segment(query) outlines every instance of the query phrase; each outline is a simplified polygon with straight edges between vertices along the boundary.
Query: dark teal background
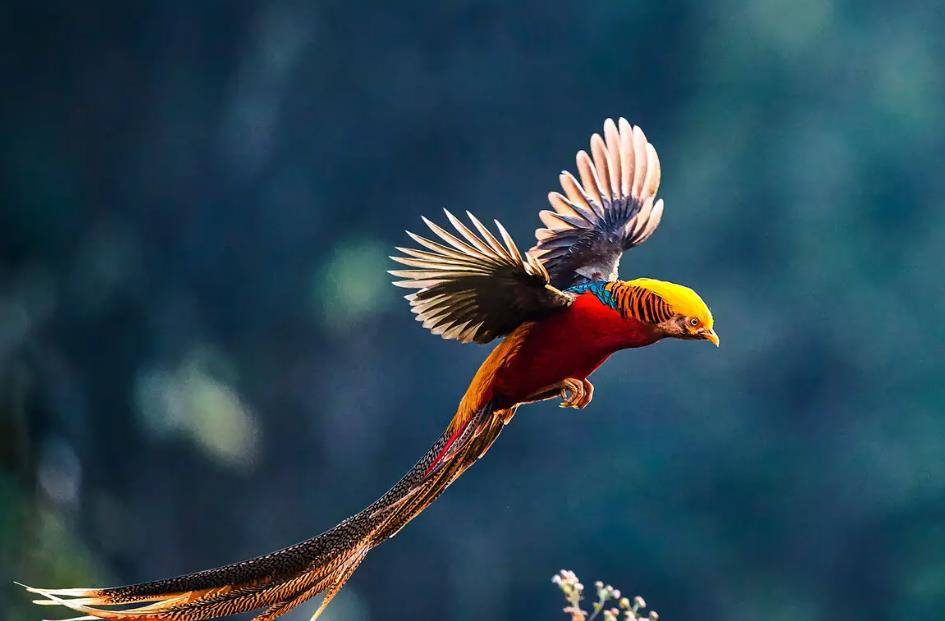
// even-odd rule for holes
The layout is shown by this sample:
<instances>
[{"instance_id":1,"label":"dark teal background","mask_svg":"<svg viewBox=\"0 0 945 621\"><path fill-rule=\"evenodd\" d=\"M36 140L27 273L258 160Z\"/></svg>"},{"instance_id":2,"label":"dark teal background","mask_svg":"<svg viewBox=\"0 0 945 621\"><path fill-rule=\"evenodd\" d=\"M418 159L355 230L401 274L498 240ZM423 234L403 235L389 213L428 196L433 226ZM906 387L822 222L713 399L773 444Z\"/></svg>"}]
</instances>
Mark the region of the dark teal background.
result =
<instances>
[{"instance_id":1,"label":"dark teal background","mask_svg":"<svg viewBox=\"0 0 945 621\"><path fill-rule=\"evenodd\" d=\"M618 354L597 374L595 402L578 414L547 403L523 409L486 458L394 541L373 552L326 616L330 619L564 619L550 576L562 566L644 596L666 621L819 621L944 618L945 586L945 8L941 2L529 2L354 3L312 2L5 3L0 10L0 202L0 616L15 621L43 617L9 581L61 586L141 581L254 556L315 534L372 501L404 472L441 431L487 348L442 341L421 329L385 273L392 247L444 207L502 220L523 247L529 245L548 191L607 116L623 116L642 126L662 158L665 217L653 239L623 258L622 277L651 276L694 286L712 307L723 346L675 342ZM288 618L303 621L315 607L307 604Z\"/></svg>"}]
</instances>

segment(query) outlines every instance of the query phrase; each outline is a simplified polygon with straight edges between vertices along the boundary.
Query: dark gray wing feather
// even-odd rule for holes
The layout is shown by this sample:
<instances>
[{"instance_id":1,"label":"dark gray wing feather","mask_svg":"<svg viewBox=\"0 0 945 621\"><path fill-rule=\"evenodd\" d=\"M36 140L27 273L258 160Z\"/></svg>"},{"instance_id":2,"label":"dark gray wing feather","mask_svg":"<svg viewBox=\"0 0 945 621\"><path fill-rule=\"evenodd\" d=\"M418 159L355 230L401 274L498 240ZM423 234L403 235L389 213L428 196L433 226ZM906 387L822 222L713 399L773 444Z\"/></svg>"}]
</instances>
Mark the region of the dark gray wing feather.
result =
<instances>
[{"instance_id":1,"label":"dark gray wing feather","mask_svg":"<svg viewBox=\"0 0 945 621\"><path fill-rule=\"evenodd\" d=\"M564 193L553 192L548 195L553 210L543 210L539 215L545 227L536 230L537 243L528 254L539 258L549 273L551 285L562 290L588 281L616 279L620 258L624 251L645 241L656 229L662 216L663 200L654 202L660 179L660 166L658 156L639 127L633 127L622 117L617 125L609 118L604 125L604 138L594 133L590 143L591 155L582 150L577 154L576 161L580 181L568 172L561 172L560 181Z\"/></svg>"},{"instance_id":2,"label":"dark gray wing feather","mask_svg":"<svg viewBox=\"0 0 945 621\"><path fill-rule=\"evenodd\" d=\"M477 219L467 211L468 216L478 235L447 211L447 216L458 236L424 218L424 222L443 244L408 232L409 236L423 249L397 248L404 256L390 258L410 268L389 271L393 276L405 279L393 283L398 286L419 289L406 297L418 319L426 328L446 339L485 343L510 332L523 322L538 318L567 307L574 297L549 286L549 275L539 260L533 256L522 254L502 225L496 220L501 242Z\"/></svg>"}]
</instances>

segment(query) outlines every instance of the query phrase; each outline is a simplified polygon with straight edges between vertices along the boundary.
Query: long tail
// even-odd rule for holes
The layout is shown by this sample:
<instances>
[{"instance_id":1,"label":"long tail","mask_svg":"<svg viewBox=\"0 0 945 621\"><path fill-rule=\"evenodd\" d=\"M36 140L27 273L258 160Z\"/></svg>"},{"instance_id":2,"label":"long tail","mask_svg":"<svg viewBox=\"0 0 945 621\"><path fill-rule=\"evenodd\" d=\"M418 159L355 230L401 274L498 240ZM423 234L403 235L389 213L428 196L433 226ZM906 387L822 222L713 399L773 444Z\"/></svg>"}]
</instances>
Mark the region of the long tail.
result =
<instances>
[{"instance_id":1,"label":"long tail","mask_svg":"<svg viewBox=\"0 0 945 621\"><path fill-rule=\"evenodd\" d=\"M42 596L35 604L64 606L83 615L66 621L103 619L136 621L157 620L197 621L261 609L255 621L272 620L320 593L325 594L312 619L316 619L345 584L370 550L394 535L435 500L447 487L488 450L512 415L515 409L496 410L490 404L482 408L456 433L445 432L407 474L385 494L365 509L318 536L281 550L251 560L168 579L120 587L52 589L25 587L28 591Z\"/></svg>"}]
</instances>

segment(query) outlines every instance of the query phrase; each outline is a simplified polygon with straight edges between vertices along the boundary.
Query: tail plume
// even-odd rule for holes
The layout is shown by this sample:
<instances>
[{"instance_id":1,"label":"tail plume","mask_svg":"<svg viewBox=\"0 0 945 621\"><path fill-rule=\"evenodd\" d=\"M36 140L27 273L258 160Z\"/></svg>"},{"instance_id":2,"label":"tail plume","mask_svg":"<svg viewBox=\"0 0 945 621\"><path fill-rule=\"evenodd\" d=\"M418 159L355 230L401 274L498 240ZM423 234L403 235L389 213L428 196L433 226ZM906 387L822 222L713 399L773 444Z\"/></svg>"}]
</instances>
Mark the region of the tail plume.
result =
<instances>
[{"instance_id":1,"label":"tail plume","mask_svg":"<svg viewBox=\"0 0 945 621\"><path fill-rule=\"evenodd\" d=\"M271 621L320 593L324 596L312 619L317 619L355 571L370 550L390 538L439 497L449 485L488 450L512 415L515 409L494 409L490 404L482 408L455 434L447 430L406 475L374 503L322 534L284 549L247 561L167 579L121 587L49 589L24 587L40 597L33 603L66 607L83 615L66 620L197 621L262 609L254 621Z\"/></svg>"}]
</instances>

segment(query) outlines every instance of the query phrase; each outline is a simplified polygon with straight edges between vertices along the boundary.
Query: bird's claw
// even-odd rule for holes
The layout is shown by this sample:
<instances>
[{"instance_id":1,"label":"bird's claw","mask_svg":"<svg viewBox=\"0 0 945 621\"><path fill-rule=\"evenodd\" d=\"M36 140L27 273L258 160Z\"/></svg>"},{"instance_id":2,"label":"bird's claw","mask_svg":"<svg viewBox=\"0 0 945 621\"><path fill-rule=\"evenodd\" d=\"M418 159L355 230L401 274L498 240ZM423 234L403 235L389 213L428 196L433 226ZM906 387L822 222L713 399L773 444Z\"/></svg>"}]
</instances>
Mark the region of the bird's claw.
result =
<instances>
[{"instance_id":1,"label":"bird's claw","mask_svg":"<svg viewBox=\"0 0 945 621\"><path fill-rule=\"evenodd\" d=\"M585 408L592 400L594 388L592 384L586 379L567 378L561 382L560 394L562 401L558 407L581 409Z\"/></svg>"}]
</instances>

